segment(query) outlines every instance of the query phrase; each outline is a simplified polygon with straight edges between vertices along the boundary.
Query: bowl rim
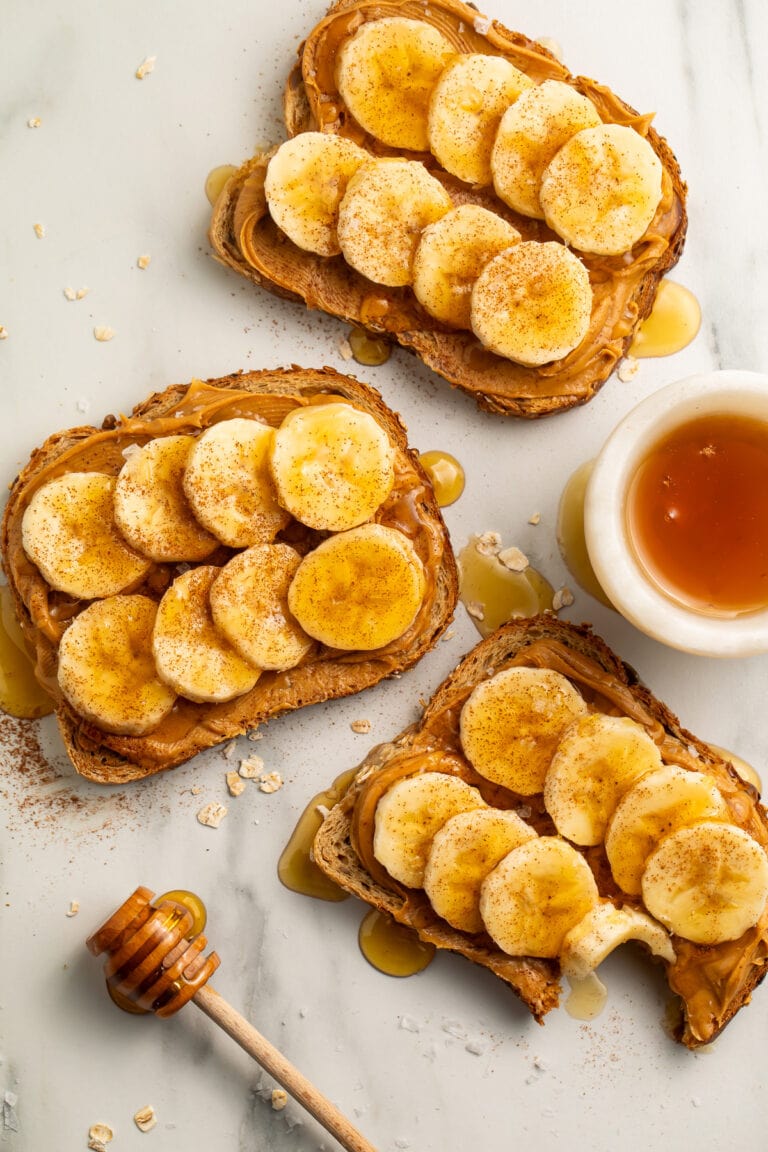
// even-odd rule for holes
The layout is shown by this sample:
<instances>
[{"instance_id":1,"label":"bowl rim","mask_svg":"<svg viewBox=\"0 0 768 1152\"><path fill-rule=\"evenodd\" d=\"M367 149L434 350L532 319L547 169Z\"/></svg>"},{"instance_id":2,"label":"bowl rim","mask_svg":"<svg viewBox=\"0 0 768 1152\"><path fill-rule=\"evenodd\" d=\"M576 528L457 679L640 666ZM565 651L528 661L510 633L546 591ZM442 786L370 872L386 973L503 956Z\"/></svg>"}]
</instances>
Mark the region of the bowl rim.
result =
<instances>
[{"instance_id":1,"label":"bowl rim","mask_svg":"<svg viewBox=\"0 0 768 1152\"><path fill-rule=\"evenodd\" d=\"M768 375L744 370L721 370L693 375L661 387L634 407L611 432L596 457L586 489L584 507L584 528L587 550L598 580L616 609L639 630L666 645L693 654L720 657L746 656L768 651L768 607L733 616L708 616L675 603L654 586L641 568L627 539L623 506L629 478L650 447L682 424L704 415L723 412L744 414L768 422Z\"/></svg>"}]
</instances>

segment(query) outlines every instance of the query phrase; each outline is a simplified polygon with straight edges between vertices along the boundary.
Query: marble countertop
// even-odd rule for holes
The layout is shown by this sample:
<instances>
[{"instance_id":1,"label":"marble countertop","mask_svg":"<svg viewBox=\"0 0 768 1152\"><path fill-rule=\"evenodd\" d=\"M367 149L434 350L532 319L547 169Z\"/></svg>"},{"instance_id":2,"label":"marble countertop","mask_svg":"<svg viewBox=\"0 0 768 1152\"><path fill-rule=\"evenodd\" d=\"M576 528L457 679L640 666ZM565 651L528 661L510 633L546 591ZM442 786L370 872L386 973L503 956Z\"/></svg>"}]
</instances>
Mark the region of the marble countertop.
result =
<instances>
[{"instance_id":1,"label":"marble countertop","mask_svg":"<svg viewBox=\"0 0 768 1152\"><path fill-rule=\"evenodd\" d=\"M90 1126L100 1120L115 1129L114 1150L316 1151L336 1144L293 1101L279 1113L270 1107L271 1080L193 1006L169 1022L120 1014L107 999L100 964L85 951L84 940L139 883L155 891L191 887L209 906L208 936L223 960L213 985L339 1105L382 1152L458 1149L606 1152L616 1149L762 1150L768 1118L768 990L761 989L712 1048L695 1055L673 1044L662 1027L668 995L660 974L630 949L611 956L602 972L610 994L603 1015L586 1024L557 1009L540 1028L500 983L456 956L442 955L416 978L395 979L374 971L357 949L361 905L320 903L284 889L276 875L277 859L309 797L417 717L419 705L478 636L461 606L451 634L414 670L359 697L307 709L268 724L258 745L239 740L234 758L256 750L285 783L274 795L248 787L217 830L199 825L195 813L208 800L226 801L226 754L216 749L161 777L122 788L101 788L72 775L51 718L31 724L2 720L0 762L0 1148L13 1152L85 1150ZM536 6L493 0L490 14L532 36L555 37L571 70L604 81L640 111L655 111L657 128L673 145L690 189L687 251L672 277L692 290L701 302L704 323L695 342L672 358L644 361L629 383L614 377L587 407L533 425L490 417L400 351L380 368L364 369L343 360L340 323L258 292L211 260L206 239L206 174L280 138L280 88L302 36L323 13L322 0L287 0L275 5L136 0L129 5L6 0L0 76L1 256L0 433L5 484L47 434L122 410L172 383L289 363L357 370L403 415L415 448L450 450L467 469L467 490L444 514L457 550L473 532L494 529L523 549L556 587L569 581L554 537L562 484L634 403L672 378L721 367L768 370L768 241L763 208L768 177L768 13L760 0L721 0L695 7L684 0L541 0ZM699 736L735 751L759 768L768 761L768 725L764 723L768 657L723 661L695 658L659 646L577 589L566 618L590 622ZM151 1103L159 1123L142 1134L132 1115ZM141 82L134 71L149 56L156 66ZM100 325L114 329L111 341L93 339ZM364 717L371 734L356 734L349 725Z\"/></svg>"}]
</instances>

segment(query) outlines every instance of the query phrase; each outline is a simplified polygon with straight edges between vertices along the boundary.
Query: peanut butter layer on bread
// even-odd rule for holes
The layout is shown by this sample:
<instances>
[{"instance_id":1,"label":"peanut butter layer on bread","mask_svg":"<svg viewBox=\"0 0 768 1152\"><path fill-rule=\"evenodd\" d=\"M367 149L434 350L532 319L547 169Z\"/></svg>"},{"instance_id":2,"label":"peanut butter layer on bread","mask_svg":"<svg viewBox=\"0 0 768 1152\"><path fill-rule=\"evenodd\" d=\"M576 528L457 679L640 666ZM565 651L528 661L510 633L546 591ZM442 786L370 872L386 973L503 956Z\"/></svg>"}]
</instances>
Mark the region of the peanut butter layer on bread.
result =
<instances>
[{"instance_id":1,"label":"peanut butter layer on bread","mask_svg":"<svg viewBox=\"0 0 768 1152\"><path fill-rule=\"evenodd\" d=\"M636 329L650 312L660 278L676 263L682 251L687 226L686 189L676 160L665 140L650 125L651 116L638 114L605 86L571 74L541 45L492 21L479 20L476 10L456 0L439 0L426 6L413 0L397 0L383 5L364 0L340 0L308 35L285 89L285 119L289 135L318 130L343 135L376 155L394 155L393 150L370 137L351 116L336 86L334 63L341 44L365 22L394 15L430 22L451 42L457 53L480 53L503 56L537 83L549 80L564 82L589 98L603 121L632 127L648 140L662 164L662 196L651 225L630 252L617 256L580 255L589 275L593 296L591 323L583 341L564 358L532 369L489 352L471 331L453 330L430 317L409 289L375 284L352 269L341 256L323 257L301 250L279 231L268 213L263 181L271 152L252 157L231 177L214 207L209 234L215 257L254 283L278 295L306 303L391 340L412 351L450 383L474 397L481 409L521 417L545 416L589 401L627 352ZM518 214L501 202L491 187L473 187L444 172L430 153L398 153L423 162L444 186L456 205L471 203L488 208L515 225L524 240L550 241L558 239L543 221Z\"/></svg>"},{"instance_id":2,"label":"peanut butter layer on bread","mask_svg":"<svg viewBox=\"0 0 768 1152\"><path fill-rule=\"evenodd\" d=\"M457 593L456 569L447 534L430 485L398 416L384 405L377 391L329 368L318 370L296 368L246 373L167 389L148 398L127 417L107 417L101 428L82 427L55 434L36 450L13 486L3 520L2 558L24 634L36 653L36 675L54 698L63 741L78 773L102 783L121 783L176 766L202 750L246 731L275 716L309 704L355 693L413 665L437 640L453 614ZM398 639L374 651L339 651L317 644L298 665L285 671L264 671L252 690L226 703L198 703L179 697L170 714L152 732L137 737L104 732L75 712L62 695L57 682L57 647L69 623L87 605L52 589L22 548L21 520L33 493L49 479L70 471L100 471L115 476L125 462L123 449L162 436L183 433L195 435L217 421L235 417L257 418L276 428L295 407L342 399L375 417L395 448L395 485L373 519L406 535L421 561L426 577L426 592L414 621ZM176 572L172 564L154 563L136 591L158 601ZM293 520L283 534L299 552L315 547L322 536ZM233 553L223 545L203 562L222 565Z\"/></svg>"},{"instance_id":3,"label":"peanut butter layer on bread","mask_svg":"<svg viewBox=\"0 0 768 1152\"><path fill-rule=\"evenodd\" d=\"M540 835L557 835L541 794L523 797L489 782L472 768L462 751L458 727L462 706L476 685L508 667L548 668L561 673L579 689L591 709L633 719L647 731L660 750L664 762L713 777L728 807L731 822L744 830L768 852L768 816L751 784L744 782L728 762L682 727L676 717L587 626L574 626L548 615L509 623L476 646L436 691L418 723L367 756L347 792L322 825L314 842L314 858L322 870L342 887L415 929L422 939L461 954L490 969L514 989L538 1021L559 1001L559 966L558 961L506 956L485 933L471 936L454 929L436 915L422 890L408 888L394 881L373 856L373 816L378 798L397 780L423 771L455 774L480 791L489 806L523 809L527 820ZM670 988L680 1000L683 1019L675 1037L691 1049L711 1042L749 998L764 976L768 962L768 913L765 909L758 923L737 940L705 946L673 936L675 962L664 962ZM581 849L591 867L602 899L644 911L641 899L621 892L613 879L603 845Z\"/></svg>"}]
</instances>

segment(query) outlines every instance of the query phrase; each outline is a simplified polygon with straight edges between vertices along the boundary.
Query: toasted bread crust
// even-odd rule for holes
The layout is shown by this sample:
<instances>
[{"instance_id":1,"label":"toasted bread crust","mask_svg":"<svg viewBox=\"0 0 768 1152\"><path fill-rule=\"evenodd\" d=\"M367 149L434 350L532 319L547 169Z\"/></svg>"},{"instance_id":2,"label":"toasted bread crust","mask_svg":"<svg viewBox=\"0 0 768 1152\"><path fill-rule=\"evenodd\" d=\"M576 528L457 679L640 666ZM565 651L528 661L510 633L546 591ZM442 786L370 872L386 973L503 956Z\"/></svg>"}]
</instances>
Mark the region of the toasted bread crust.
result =
<instances>
[{"instance_id":1,"label":"toasted bread crust","mask_svg":"<svg viewBox=\"0 0 768 1152\"><path fill-rule=\"evenodd\" d=\"M21 571L24 561L19 549L19 527L26 493L67 454L86 445L105 428L119 430L132 421L160 421L178 408L192 385L174 385L143 400L127 418L106 417L101 430L84 426L52 435L35 452L13 485L2 523L2 557L21 627L36 650L40 680L54 693L58 723L68 755L78 773L100 783L119 784L175 766L199 751L251 729L276 716L310 704L355 693L411 666L433 646L453 615L457 597L457 572L445 525L416 452L408 446L406 429L398 415L386 407L376 390L328 367L321 370L294 368L235 374L204 382L207 388L252 392L280 398L315 396L321 394L344 398L371 413L388 434L395 447L400 473L411 486L431 570L427 596L416 621L400 641L371 653L339 653L321 648L314 657L285 673L264 673L252 691L226 706L184 703L195 724L191 735L159 745L152 733L144 737L111 736L88 723L55 691L56 644L42 634Z\"/></svg>"},{"instance_id":2,"label":"toasted bread crust","mask_svg":"<svg viewBox=\"0 0 768 1152\"><path fill-rule=\"evenodd\" d=\"M413 757L417 749L429 748L452 754L460 750L441 732L442 718L448 711L456 715L471 689L537 643L556 644L593 663L616 685L656 734L664 738L664 755L679 753L682 763L711 772L737 812L743 809L745 826L764 848L768 848L768 814L757 801L756 791L739 777L729 763L684 728L670 710L642 684L633 668L622 661L587 625L574 626L548 615L508 623L475 647L437 689L419 720L389 743L375 747L361 765L347 791L323 823L314 841L313 857L323 872L341 887L416 930L422 939L463 955L495 973L515 991L538 1021L557 1004L560 987L558 962L505 956L486 935L471 936L451 928L434 913L423 893L403 888L381 871L374 877L355 849L355 811L358 800L377 774ZM675 939L678 960L666 968L671 989L681 998L682 1021L674 1037L691 1049L712 1041L748 999L765 974L768 957L768 911L756 927L734 944L706 947ZM614 887L591 856L602 895L632 903Z\"/></svg>"},{"instance_id":3,"label":"toasted bread crust","mask_svg":"<svg viewBox=\"0 0 768 1152\"><path fill-rule=\"evenodd\" d=\"M539 79L553 78L570 84L595 103L604 121L631 124L648 137L664 168L664 192L661 206L645 237L635 247L629 267L623 257L601 258L583 255L595 292L592 328L582 344L564 359L535 369L515 364L483 349L472 332L450 330L427 315L409 289L375 286L348 266L341 257L319 257L298 249L281 235L269 216L263 193L263 179L270 152L248 160L231 178L214 207L208 235L216 258L254 283L281 297L305 302L410 350L451 384L474 398L480 408L499 414L528 418L546 416L588 402L626 355L638 326L651 310L660 278L676 263L683 249L687 225L686 190L674 153L649 122L608 89L586 78L573 76L543 47L493 21L487 31L476 31L477 11L458 0L439 0L426 8L412 0L392 0L384 6L368 0L340 0L308 35L284 90L285 122L290 135L318 129L346 135L376 154L394 154L365 134L349 114L323 62L338 37L352 32L364 19L398 14L430 20L457 43L458 50L499 53ZM475 202L509 219L526 239L559 240L541 221L520 216L506 207L490 188L472 188L443 172L432 155L405 154L424 162L447 189L456 204Z\"/></svg>"}]
</instances>

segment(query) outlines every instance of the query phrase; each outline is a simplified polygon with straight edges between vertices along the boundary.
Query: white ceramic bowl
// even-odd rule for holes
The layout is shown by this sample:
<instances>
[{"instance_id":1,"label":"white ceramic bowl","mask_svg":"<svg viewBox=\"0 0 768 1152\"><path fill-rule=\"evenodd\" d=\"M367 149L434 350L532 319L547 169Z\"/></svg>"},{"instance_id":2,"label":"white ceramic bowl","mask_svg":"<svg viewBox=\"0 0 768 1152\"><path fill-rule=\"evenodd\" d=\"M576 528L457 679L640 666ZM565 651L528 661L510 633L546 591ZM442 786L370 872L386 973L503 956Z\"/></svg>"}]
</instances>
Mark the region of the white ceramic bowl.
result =
<instances>
[{"instance_id":1,"label":"white ceramic bowl","mask_svg":"<svg viewBox=\"0 0 768 1152\"><path fill-rule=\"evenodd\" d=\"M723 371L693 376L663 387L634 408L613 431L597 457L585 494L584 525L588 552L598 580L617 610L641 631L666 645L695 654L717 657L744 656L768 651L768 608L729 617L711 616L689 609L668 599L650 580L637 561L628 538L625 519L625 499L631 477L651 447L678 426L697 417L726 412L768 421L768 376L744 371Z\"/></svg>"}]
</instances>

